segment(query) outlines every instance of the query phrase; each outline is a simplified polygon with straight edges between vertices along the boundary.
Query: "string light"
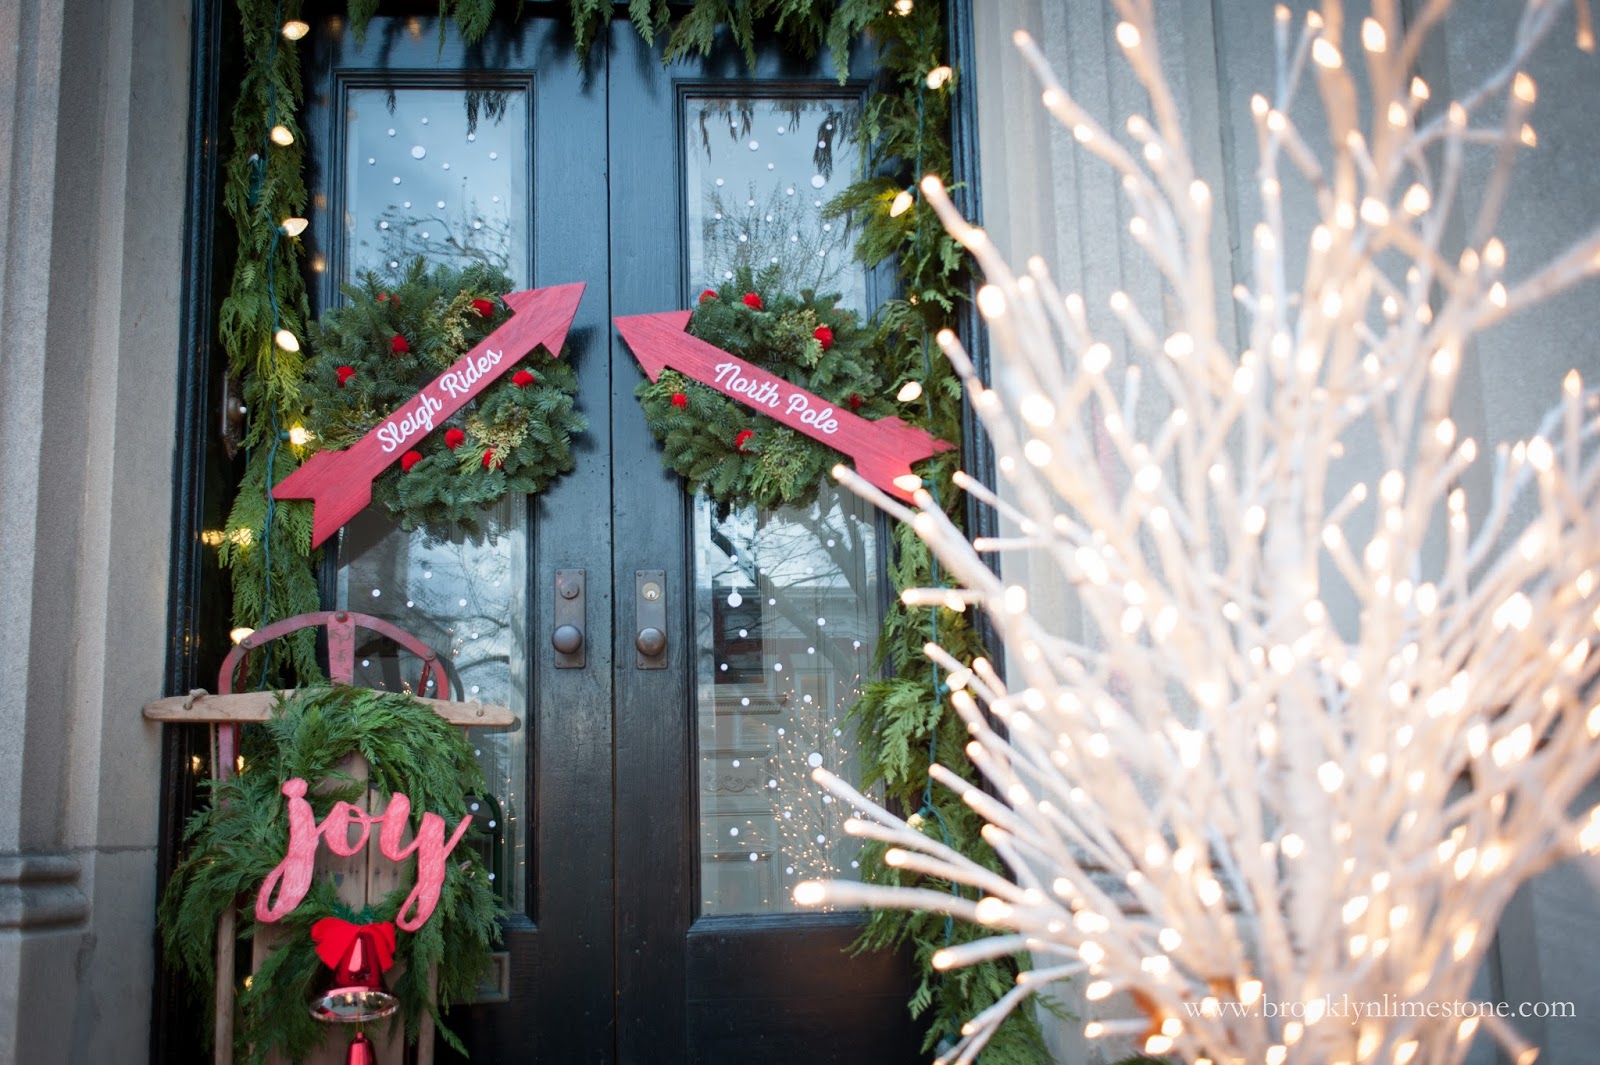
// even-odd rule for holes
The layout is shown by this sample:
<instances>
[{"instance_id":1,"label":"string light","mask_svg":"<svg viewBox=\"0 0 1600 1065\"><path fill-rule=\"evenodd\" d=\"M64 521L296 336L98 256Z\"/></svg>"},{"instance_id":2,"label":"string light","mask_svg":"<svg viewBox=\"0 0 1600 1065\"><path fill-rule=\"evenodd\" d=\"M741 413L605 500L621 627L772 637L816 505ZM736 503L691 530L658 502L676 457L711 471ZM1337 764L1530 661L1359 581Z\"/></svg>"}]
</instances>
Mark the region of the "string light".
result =
<instances>
[{"instance_id":1,"label":"string light","mask_svg":"<svg viewBox=\"0 0 1600 1065\"><path fill-rule=\"evenodd\" d=\"M285 328L278 328L274 334L274 341L279 348L287 352L293 353L300 351L300 345L298 340L292 332Z\"/></svg>"},{"instance_id":2,"label":"string light","mask_svg":"<svg viewBox=\"0 0 1600 1065\"><path fill-rule=\"evenodd\" d=\"M920 382L913 380L905 383L897 392L897 399L901 402L906 403L913 402L923 395L923 387Z\"/></svg>"},{"instance_id":3,"label":"string light","mask_svg":"<svg viewBox=\"0 0 1600 1065\"><path fill-rule=\"evenodd\" d=\"M890 217L899 217L912 207L914 203L914 196L910 190L902 190L893 199L889 211Z\"/></svg>"},{"instance_id":4,"label":"string light","mask_svg":"<svg viewBox=\"0 0 1600 1065\"><path fill-rule=\"evenodd\" d=\"M276 124L270 129L269 136L270 140L277 145L286 147L295 143L294 135L287 127L281 124Z\"/></svg>"},{"instance_id":5,"label":"string light","mask_svg":"<svg viewBox=\"0 0 1600 1065\"><path fill-rule=\"evenodd\" d=\"M1142 150L1124 148L1074 102L1026 35L1016 37L1057 120L1121 178L1144 223L1135 234L1173 284L1159 305L1113 294L1114 337L1088 318L1088 295L1061 294L1040 259L1013 271L932 179L921 186L930 208L984 268L976 305L994 332L997 386L980 383L959 340L940 336L1010 484L1005 498L965 476L958 483L1017 533L983 538L979 555L917 480L911 526L954 580L903 591L907 605L984 609L1013 658L1005 680L986 661L961 662L931 638L926 653L948 675L982 790L934 761L929 776L985 818L983 837L1023 882L1002 879L926 832L937 811L930 796L904 821L827 773L817 781L860 812L854 834L892 846L898 864L967 888L948 895L849 881L809 882L794 897L800 904L914 908L991 926L995 950L1030 954L1015 991L968 1023L940 1060L970 1065L1008 1011L1039 987L1080 972L1099 1008L1132 1015L1088 1022L1086 1036L1128 1036L1145 1049L1212 1061L1361 1062L1458 1062L1458 1019L1366 1017L1354 1028L1328 1022L1323 997L1465 1000L1514 879L1570 854L1600 850L1600 808L1569 816L1600 769L1592 628L1600 612L1600 549L1585 517L1600 510L1600 401L1575 374L1548 391L1557 406L1527 442L1499 449L1497 469L1466 474L1480 453L1451 408L1465 344L1492 321L1600 272L1600 233L1504 282L1505 246L1487 235L1444 255L1449 233L1495 234L1534 81L1517 70L1540 43L1537 31L1516 37L1486 83L1425 122L1416 116L1431 90L1407 69L1431 24L1361 23L1362 64L1346 63L1329 21L1280 9L1277 90L1250 103L1261 137L1261 222L1244 252L1257 260L1234 291L1241 308L1238 348L1216 315L1212 203L1178 137L1141 116L1126 127ZM1129 21L1115 35L1158 111L1171 99L1150 25ZM1196 1002L1259 1004L1270 987L1273 999L1320 1004L1289 1023L1253 1010L1192 1031L1179 1022ZM1462 153L1432 151L1441 134L1501 144L1478 201L1464 194ZM1317 89L1338 136L1313 150L1287 107L1302 78ZM1056 574L1084 621L1067 631L1033 605ZM1287 229L1287 181L1304 173L1315 226ZM1029 597L989 568L1006 551L1028 553ZM838 478L864 497L905 512L849 469ZM1494 482L1481 512L1469 512L1460 483ZM1485 125L1471 109L1509 96L1509 118ZM1484 1022L1514 1061L1527 1053L1507 1026ZM958 969L978 956L945 944L938 967ZM900 399L921 398L919 381L906 381Z\"/></svg>"},{"instance_id":6,"label":"string light","mask_svg":"<svg viewBox=\"0 0 1600 1065\"><path fill-rule=\"evenodd\" d=\"M305 37L309 32L311 27L306 22L299 20L288 20L282 26L282 36L291 41L297 41Z\"/></svg>"},{"instance_id":7,"label":"string light","mask_svg":"<svg viewBox=\"0 0 1600 1065\"><path fill-rule=\"evenodd\" d=\"M233 628L230 632L230 640L236 645L241 643L256 631L254 628L241 626Z\"/></svg>"},{"instance_id":8,"label":"string light","mask_svg":"<svg viewBox=\"0 0 1600 1065\"><path fill-rule=\"evenodd\" d=\"M926 78L927 89L938 90L950 81L953 76L953 69L946 65L941 65L930 70Z\"/></svg>"},{"instance_id":9,"label":"string light","mask_svg":"<svg viewBox=\"0 0 1600 1065\"><path fill-rule=\"evenodd\" d=\"M308 220L302 217L288 217L283 220L280 226L281 232L285 235L291 237L297 237L303 233L308 226Z\"/></svg>"},{"instance_id":10,"label":"string light","mask_svg":"<svg viewBox=\"0 0 1600 1065\"><path fill-rule=\"evenodd\" d=\"M906 17L910 15L914 8L913 0L896 0L893 9L899 16Z\"/></svg>"},{"instance_id":11,"label":"string light","mask_svg":"<svg viewBox=\"0 0 1600 1065\"><path fill-rule=\"evenodd\" d=\"M295 425L286 432L285 436L289 443L297 447L305 447L312 438L312 434L301 425Z\"/></svg>"}]
</instances>

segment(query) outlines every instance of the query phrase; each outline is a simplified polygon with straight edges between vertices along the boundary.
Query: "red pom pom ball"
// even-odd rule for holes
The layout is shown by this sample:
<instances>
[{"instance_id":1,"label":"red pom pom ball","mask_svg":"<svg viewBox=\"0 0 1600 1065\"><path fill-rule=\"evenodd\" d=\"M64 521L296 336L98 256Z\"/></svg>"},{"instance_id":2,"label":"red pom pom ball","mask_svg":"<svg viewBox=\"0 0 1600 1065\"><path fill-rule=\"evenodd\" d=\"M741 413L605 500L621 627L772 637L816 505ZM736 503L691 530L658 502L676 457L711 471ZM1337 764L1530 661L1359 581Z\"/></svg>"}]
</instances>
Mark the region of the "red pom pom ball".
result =
<instances>
[{"instance_id":1,"label":"red pom pom ball","mask_svg":"<svg viewBox=\"0 0 1600 1065\"><path fill-rule=\"evenodd\" d=\"M754 310L763 310L764 306L761 297L755 292L745 293L741 301L748 307Z\"/></svg>"},{"instance_id":2,"label":"red pom pom ball","mask_svg":"<svg viewBox=\"0 0 1600 1065\"><path fill-rule=\"evenodd\" d=\"M746 443L755 436L754 431L746 429L740 432L736 437L734 442L735 450L744 451Z\"/></svg>"},{"instance_id":3,"label":"red pom pom ball","mask_svg":"<svg viewBox=\"0 0 1600 1065\"><path fill-rule=\"evenodd\" d=\"M675 392L671 398L671 404L676 408L683 409L687 407L688 403L687 396L681 392Z\"/></svg>"},{"instance_id":4,"label":"red pom pom ball","mask_svg":"<svg viewBox=\"0 0 1600 1065\"><path fill-rule=\"evenodd\" d=\"M348 365L342 365L335 369L339 387L345 387L348 380L356 374L355 369Z\"/></svg>"},{"instance_id":5,"label":"red pom pom ball","mask_svg":"<svg viewBox=\"0 0 1600 1065\"><path fill-rule=\"evenodd\" d=\"M830 349L834 342L834 335L831 329L825 325L819 327L814 331L813 336L820 344L823 350L826 351Z\"/></svg>"},{"instance_id":6,"label":"red pom pom ball","mask_svg":"<svg viewBox=\"0 0 1600 1065\"><path fill-rule=\"evenodd\" d=\"M392 353L397 355L407 353L411 350L409 343L403 335L397 334L391 338L391 347Z\"/></svg>"},{"instance_id":7,"label":"red pom pom ball","mask_svg":"<svg viewBox=\"0 0 1600 1065\"><path fill-rule=\"evenodd\" d=\"M717 298L717 292L713 289L707 288L698 296L698 302L703 304L709 300L713 300Z\"/></svg>"},{"instance_id":8,"label":"red pom pom ball","mask_svg":"<svg viewBox=\"0 0 1600 1065\"><path fill-rule=\"evenodd\" d=\"M476 314L481 317L486 318L490 317L495 311L495 305L493 301L479 298L476 298L471 301L471 305Z\"/></svg>"},{"instance_id":9,"label":"red pom pom ball","mask_svg":"<svg viewBox=\"0 0 1600 1065\"><path fill-rule=\"evenodd\" d=\"M402 455L400 462L401 467L404 472L409 472L416 464L422 460L423 456L417 450L409 450Z\"/></svg>"},{"instance_id":10,"label":"red pom pom ball","mask_svg":"<svg viewBox=\"0 0 1600 1065\"><path fill-rule=\"evenodd\" d=\"M519 388L526 388L535 383L537 379L534 374L526 370L518 370L512 377L512 383Z\"/></svg>"},{"instance_id":11,"label":"red pom pom ball","mask_svg":"<svg viewBox=\"0 0 1600 1065\"><path fill-rule=\"evenodd\" d=\"M445 444L448 449L454 450L460 446L465 440L465 432L459 428L453 427L446 430L444 437Z\"/></svg>"}]
</instances>

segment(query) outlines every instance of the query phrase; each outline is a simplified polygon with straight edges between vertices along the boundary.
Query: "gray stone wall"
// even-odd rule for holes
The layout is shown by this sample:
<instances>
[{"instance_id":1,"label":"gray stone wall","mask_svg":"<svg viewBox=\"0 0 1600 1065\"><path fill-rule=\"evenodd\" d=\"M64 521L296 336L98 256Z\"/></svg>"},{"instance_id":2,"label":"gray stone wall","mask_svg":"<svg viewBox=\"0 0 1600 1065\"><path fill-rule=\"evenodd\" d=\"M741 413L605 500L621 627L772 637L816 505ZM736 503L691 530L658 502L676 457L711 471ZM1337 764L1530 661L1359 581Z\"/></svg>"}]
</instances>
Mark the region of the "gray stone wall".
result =
<instances>
[{"instance_id":1,"label":"gray stone wall","mask_svg":"<svg viewBox=\"0 0 1600 1065\"><path fill-rule=\"evenodd\" d=\"M977 94L984 223L994 241L1015 263L1034 253L1045 257L1063 290L1084 292L1092 321L1107 336L1120 335L1104 306L1108 293L1123 288L1145 309L1161 306L1158 280L1124 229L1128 216L1115 178L1044 114L1033 77L1015 56L1010 34L1026 28L1049 55L1062 82L1108 128L1119 132L1129 111L1145 108L1144 95L1111 37L1117 16L1102 0L994 0L974 4L976 57L966 85ZM1255 188L1255 139L1247 111L1250 95L1273 88L1272 5L1262 0L1158 0L1162 53L1184 115L1196 166L1214 191L1219 214L1213 253L1219 287L1248 278L1249 233L1260 216ZM1517 166L1517 192L1500 227L1514 279L1600 223L1600 61L1576 50L1570 12L1528 66L1541 90L1532 119L1540 142ZM1485 998L1515 1003L1554 999L1574 1002L1576 1019L1515 1022L1544 1050L1540 1062L1593 1062L1600 1037L1600 959L1590 947L1600 930L1595 888L1600 862L1571 863L1528 885L1509 909L1477 991ZM1592 283L1482 335L1467 359L1455 415L1461 434L1489 444L1526 437L1558 397L1561 377L1576 366L1592 388L1600 380L1600 287ZM1454 13L1420 69L1440 102L1474 85L1504 58L1518 4L1509 0L1457 0ZM1078 1064L1106 1060L1107 1049L1083 1042L1076 1021L1050 1025L1058 1060ZM1075 628L1073 603L1043 580L1030 581L1025 561L1006 572L1027 584L1034 608L1054 611L1068 631ZM1497 1054L1480 1039L1471 1061L1494 1062ZM1064 992L1069 1008L1086 1017L1085 1005L1070 987ZM1346 4L1347 25L1359 26L1363 3ZM1482 186L1481 171L1466 184Z\"/></svg>"},{"instance_id":2,"label":"gray stone wall","mask_svg":"<svg viewBox=\"0 0 1600 1065\"><path fill-rule=\"evenodd\" d=\"M181 0L0 0L0 469L0 1063L125 1062L145 1059L151 996L159 731L141 718L142 702L161 693L164 660L182 252L190 4Z\"/></svg>"}]
</instances>

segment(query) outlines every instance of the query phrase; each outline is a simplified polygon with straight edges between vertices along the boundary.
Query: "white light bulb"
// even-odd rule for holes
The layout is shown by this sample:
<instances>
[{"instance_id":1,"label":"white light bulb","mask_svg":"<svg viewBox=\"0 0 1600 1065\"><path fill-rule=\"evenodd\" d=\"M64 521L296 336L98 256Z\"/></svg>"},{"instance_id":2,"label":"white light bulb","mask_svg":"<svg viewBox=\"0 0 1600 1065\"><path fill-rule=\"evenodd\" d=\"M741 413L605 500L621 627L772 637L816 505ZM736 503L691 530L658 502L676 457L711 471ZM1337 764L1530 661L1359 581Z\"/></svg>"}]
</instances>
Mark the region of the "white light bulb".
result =
<instances>
[{"instance_id":1,"label":"white light bulb","mask_svg":"<svg viewBox=\"0 0 1600 1065\"><path fill-rule=\"evenodd\" d=\"M309 32L311 27L306 22L299 20L290 20L285 22L282 28L282 34L287 40L297 41L305 37Z\"/></svg>"},{"instance_id":2,"label":"white light bulb","mask_svg":"<svg viewBox=\"0 0 1600 1065\"><path fill-rule=\"evenodd\" d=\"M271 130L269 134L270 139L275 143L281 146L288 146L293 144L295 140L294 136L287 127L280 124L274 126Z\"/></svg>"},{"instance_id":3,"label":"white light bulb","mask_svg":"<svg viewBox=\"0 0 1600 1065\"><path fill-rule=\"evenodd\" d=\"M913 206L914 200L912 193L908 190L902 190L893 199L889 211L890 217L897 217L903 214Z\"/></svg>"},{"instance_id":4,"label":"white light bulb","mask_svg":"<svg viewBox=\"0 0 1600 1065\"><path fill-rule=\"evenodd\" d=\"M911 402L921 397L923 390L921 383L913 380L906 383L900 388L897 394L897 399L901 402Z\"/></svg>"},{"instance_id":5,"label":"white light bulb","mask_svg":"<svg viewBox=\"0 0 1600 1065\"><path fill-rule=\"evenodd\" d=\"M302 217L288 217L283 220L280 227L283 233L290 237L298 237L308 226L308 220Z\"/></svg>"},{"instance_id":6,"label":"white light bulb","mask_svg":"<svg viewBox=\"0 0 1600 1065\"><path fill-rule=\"evenodd\" d=\"M926 84L929 89L938 90L951 80L953 76L953 71L949 66L941 65L930 70L926 78Z\"/></svg>"},{"instance_id":7,"label":"white light bulb","mask_svg":"<svg viewBox=\"0 0 1600 1065\"><path fill-rule=\"evenodd\" d=\"M278 347L288 352L296 352L300 351L300 345L294 334L288 330L280 328L275 332L274 339Z\"/></svg>"}]
</instances>

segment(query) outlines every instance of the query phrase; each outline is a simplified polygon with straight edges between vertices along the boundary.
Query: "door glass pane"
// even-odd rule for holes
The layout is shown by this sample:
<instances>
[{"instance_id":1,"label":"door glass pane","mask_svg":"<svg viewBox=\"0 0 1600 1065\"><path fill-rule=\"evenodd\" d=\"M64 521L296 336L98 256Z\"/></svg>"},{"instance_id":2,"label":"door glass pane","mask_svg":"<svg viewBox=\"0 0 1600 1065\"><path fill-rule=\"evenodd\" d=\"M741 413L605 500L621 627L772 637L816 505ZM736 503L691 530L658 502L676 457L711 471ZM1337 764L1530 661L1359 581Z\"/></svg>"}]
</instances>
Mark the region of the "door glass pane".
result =
<instances>
[{"instance_id":1,"label":"door glass pane","mask_svg":"<svg viewBox=\"0 0 1600 1065\"><path fill-rule=\"evenodd\" d=\"M473 729L470 735L492 792L480 797L474 818L487 835L487 862L509 907L525 906L529 800L527 731L527 502L512 495L481 516L476 533L448 527L403 531L379 508L368 509L341 532L338 550L338 606L384 618L428 643L444 664L448 691L427 690L421 694L510 706L519 720L508 729ZM529 284L529 119L526 93L439 88L358 88L347 93L343 281L367 272L395 273L420 254L433 266L485 262L506 272L517 288ZM376 637L357 647L355 684L394 690L413 690L420 676L420 663Z\"/></svg>"},{"instance_id":2,"label":"door glass pane","mask_svg":"<svg viewBox=\"0 0 1600 1065\"><path fill-rule=\"evenodd\" d=\"M875 513L859 500L825 485L809 507L725 512L703 496L696 500L694 534L701 882L700 912L710 914L792 911L791 890L801 879L859 876L860 843L842 832L851 811L819 791L808 775L816 765L859 781L853 724L845 719L871 672L880 620L880 551ZM853 257L854 235L847 219L825 219L823 208L855 177L860 155L853 138L860 116L859 100L841 97L695 97L687 98L684 116L688 233L688 300L750 268L766 293L839 292L846 307L866 309L866 276Z\"/></svg>"},{"instance_id":3,"label":"door glass pane","mask_svg":"<svg viewBox=\"0 0 1600 1065\"><path fill-rule=\"evenodd\" d=\"M770 281L770 289L796 295L805 290L841 293L841 305L863 312L866 307L866 277L853 256L854 235L848 219L823 219L823 208L856 177L861 155L854 139L860 116L860 101L853 98L771 98L694 96L686 101L685 132L689 258L687 305L703 288L720 286L743 266Z\"/></svg>"},{"instance_id":4,"label":"door glass pane","mask_svg":"<svg viewBox=\"0 0 1600 1065\"><path fill-rule=\"evenodd\" d=\"M344 221L346 277L357 277L369 270L382 274L402 268L411 259L422 255L431 264L459 267L476 261L493 265L525 286L529 241L528 187L530 138L526 92L516 90L408 89L364 88L348 91Z\"/></svg>"}]
</instances>

